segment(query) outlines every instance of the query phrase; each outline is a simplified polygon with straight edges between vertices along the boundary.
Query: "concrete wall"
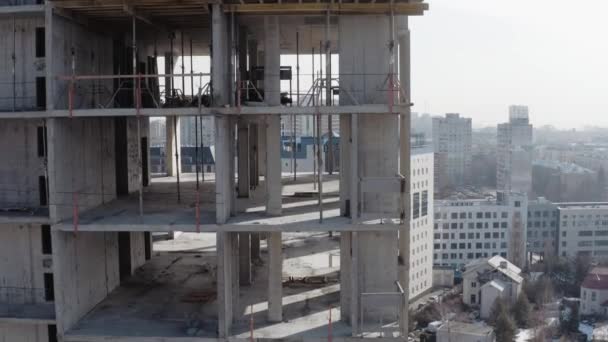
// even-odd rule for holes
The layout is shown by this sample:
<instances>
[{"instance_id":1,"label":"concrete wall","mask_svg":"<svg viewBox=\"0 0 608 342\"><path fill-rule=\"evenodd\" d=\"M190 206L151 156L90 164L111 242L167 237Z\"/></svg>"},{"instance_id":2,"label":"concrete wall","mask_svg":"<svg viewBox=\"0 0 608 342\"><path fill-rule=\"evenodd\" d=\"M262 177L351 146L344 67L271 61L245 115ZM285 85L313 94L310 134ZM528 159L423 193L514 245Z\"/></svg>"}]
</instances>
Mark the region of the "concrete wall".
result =
<instances>
[{"instance_id":1,"label":"concrete wall","mask_svg":"<svg viewBox=\"0 0 608 342\"><path fill-rule=\"evenodd\" d=\"M52 219L56 221L72 217L74 204L73 193L78 192L77 204L80 212L116 198L114 134L114 123L113 118L92 118L80 119L58 118L49 120L48 130L49 148L49 189L51 196L50 214Z\"/></svg>"},{"instance_id":2,"label":"concrete wall","mask_svg":"<svg viewBox=\"0 0 608 342\"><path fill-rule=\"evenodd\" d=\"M48 329L47 325L39 324L8 324L0 323L0 342L48 342Z\"/></svg>"},{"instance_id":3,"label":"concrete wall","mask_svg":"<svg viewBox=\"0 0 608 342\"><path fill-rule=\"evenodd\" d=\"M113 74L113 46L111 38L89 31L84 27L60 16L54 15L52 27L53 41L51 63L51 72L53 76L72 74L72 50L74 54L75 75ZM74 92L73 108L95 108L106 104L113 91L112 80L96 81L77 81ZM68 86L69 82L56 80L52 90L55 109L68 109Z\"/></svg>"},{"instance_id":4,"label":"concrete wall","mask_svg":"<svg viewBox=\"0 0 608 342\"><path fill-rule=\"evenodd\" d=\"M19 16L13 21L13 17L7 16L0 18L0 111L13 111L13 96L15 96L15 110L33 110L36 106L36 76L45 77L45 58L35 58L35 33L37 27L44 27L44 17L42 15L27 17ZM13 53L15 57L15 83L13 83Z\"/></svg>"},{"instance_id":5,"label":"concrete wall","mask_svg":"<svg viewBox=\"0 0 608 342\"><path fill-rule=\"evenodd\" d=\"M0 271L0 302L17 303L44 303L44 272L52 272L52 264L46 260L51 260L51 255L43 255L42 250L41 227L37 225L0 225ZM25 288L25 290L15 289L16 288Z\"/></svg>"},{"instance_id":6,"label":"concrete wall","mask_svg":"<svg viewBox=\"0 0 608 342\"><path fill-rule=\"evenodd\" d=\"M124 152L127 154L128 172L128 189L130 193L133 192L138 191L140 179L139 176L140 172L139 159L139 148L137 136L137 118L133 117L129 117L127 120L127 151ZM140 129L141 138L149 136L149 118L141 118ZM151 161L149 157L147 161Z\"/></svg>"},{"instance_id":7,"label":"concrete wall","mask_svg":"<svg viewBox=\"0 0 608 342\"><path fill-rule=\"evenodd\" d=\"M397 232L358 232L360 264L359 267L359 284L361 293L384 292L398 292L395 283L397 279L397 261L398 241ZM363 307L364 319L364 325L369 324L373 325L378 323L380 319L386 321L394 319L397 312L399 302L396 297L390 296L374 296L362 298L361 303ZM382 245L382 249L377 247Z\"/></svg>"},{"instance_id":8,"label":"concrete wall","mask_svg":"<svg viewBox=\"0 0 608 342\"><path fill-rule=\"evenodd\" d=\"M0 174L0 207L39 207L40 203L38 177L44 175L44 159L38 155L37 127L44 125L42 120L8 120L0 121Z\"/></svg>"},{"instance_id":9,"label":"concrete wall","mask_svg":"<svg viewBox=\"0 0 608 342\"><path fill-rule=\"evenodd\" d=\"M55 281L56 309L57 315L62 318L58 321L58 331L60 335L70 328L89 311L119 285L118 233L114 232L86 232L76 233L55 231L52 233L53 239L53 253L55 269Z\"/></svg>"}]
</instances>

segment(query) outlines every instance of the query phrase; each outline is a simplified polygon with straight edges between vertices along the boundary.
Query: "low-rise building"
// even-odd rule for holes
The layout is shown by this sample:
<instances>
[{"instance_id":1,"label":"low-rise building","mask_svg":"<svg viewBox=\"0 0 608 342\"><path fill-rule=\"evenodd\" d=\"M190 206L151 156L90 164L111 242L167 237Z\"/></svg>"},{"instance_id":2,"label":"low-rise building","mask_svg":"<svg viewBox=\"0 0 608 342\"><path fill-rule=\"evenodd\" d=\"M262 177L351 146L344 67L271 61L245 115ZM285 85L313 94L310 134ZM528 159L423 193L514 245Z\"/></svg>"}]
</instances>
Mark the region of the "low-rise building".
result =
<instances>
[{"instance_id":1,"label":"low-rise building","mask_svg":"<svg viewBox=\"0 0 608 342\"><path fill-rule=\"evenodd\" d=\"M579 256L588 257L597 261L603 261L608 260L608 203L600 202L581 202L577 203L558 203L559 217L559 235L558 252L560 256L565 257L574 258Z\"/></svg>"},{"instance_id":2,"label":"low-rise building","mask_svg":"<svg viewBox=\"0 0 608 342\"><path fill-rule=\"evenodd\" d=\"M447 200L435 201L435 208L433 257L435 265L447 265L459 269L474 260L499 255L510 260L515 264L521 267L525 264L525 257L527 209L527 198L526 194L512 193L499 193L495 199L481 199Z\"/></svg>"},{"instance_id":3,"label":"low-rise building","mask_svg":"<svg viewBox=\"0 0 608 342\"><path fill-rule=\"evenodd\" d=\"M580 296L581 300L580 311L579 310L580 315L601 315L603 316L608 315L608 267L594 267L587 275L581 285Z\"/></svg>"},{"instance_id":4,"label":"low-rise building","mask_svg":"<svg viewBox=\"0 0 608 342\"><path fill-rule=\"evenodd\" d=\"M437 331L437 342L494 342L496 339L493 328L487 325L480 323L474 324L454 321L450 321L443 324Z\"/></svg>"},{"instance_id":5,"label":"low-rise building","mask_svg":"<svg viewBox=\"0 0 608 342\"><path fill-rule=\"evenodd\" d=\"M480 308L480 316L483 318L488 318L493 304L496 299L500 297L508 303L515 303L522 289L522 284L521 269L500 256L495 256L491 258L475 261L467 265L463 274L463 302L468 305Z\"/></svg>"}]
</instances>

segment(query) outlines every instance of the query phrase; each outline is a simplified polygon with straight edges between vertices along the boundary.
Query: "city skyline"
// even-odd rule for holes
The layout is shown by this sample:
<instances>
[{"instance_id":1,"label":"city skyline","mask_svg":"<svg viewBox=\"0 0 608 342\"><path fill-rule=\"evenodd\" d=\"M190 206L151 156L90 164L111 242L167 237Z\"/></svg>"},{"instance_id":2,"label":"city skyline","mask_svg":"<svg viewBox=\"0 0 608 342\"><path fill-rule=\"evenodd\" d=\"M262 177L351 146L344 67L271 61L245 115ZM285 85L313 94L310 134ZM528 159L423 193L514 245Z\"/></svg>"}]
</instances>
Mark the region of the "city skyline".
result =
<instances>
[{"instance_id":1,"label":"city skyline","mask_svg":"<svg viewBox=\"0 0 608 342\"><path fill-rule=\"evenodd\" d=\"M571 6L559 6L566 1L537 0L532 2L520 0L505 2L477 0L452 1L448 0L435 0L430 3L431 11L423 18L411 18L411 29L417 33L412 38L412 95L415 112L441 114L454 112L473 119L474 127L492 126L505 120L510 104L528 104L533 122L537 128L549 124L561 128L580 128L590 125L608 127L608 119L604 115L608 100L603 93L603 82L608 79L608 70L604 62L608 56L608 49L600 44L602 32L608 32L608 23L602 18L608 7L608 3L597 0L585 0L576 3L586 13L580 18L572 15Z\"/></svg>"}]
</instances>

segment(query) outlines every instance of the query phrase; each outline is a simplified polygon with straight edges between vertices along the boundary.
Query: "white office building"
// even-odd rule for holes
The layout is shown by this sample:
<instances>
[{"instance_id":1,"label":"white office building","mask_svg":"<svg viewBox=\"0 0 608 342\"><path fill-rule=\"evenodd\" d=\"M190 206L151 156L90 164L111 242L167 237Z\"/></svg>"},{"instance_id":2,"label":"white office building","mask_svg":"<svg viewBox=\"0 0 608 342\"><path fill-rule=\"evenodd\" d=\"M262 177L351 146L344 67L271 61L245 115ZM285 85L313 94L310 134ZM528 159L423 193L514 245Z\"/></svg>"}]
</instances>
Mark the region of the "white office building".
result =
<instances>
[{"instance_id":1,"label":"white office building","mask_svg":"<svg viewBox=\"0 0 608 342\"><path fill-rule=\"evenodd\" d=\"M560 256L573 258L579 256L586 256L599 261L604 261L608 260L608 203L597 202L593 203L558 203L559 219L559 233L558 252Z\"/></svg>"},{"instance_id":2,"label":"white office building","mask_svg":"<svg viewBox=\"0 0 608 342\"><path fill-rule=\"evenodd\" d=\"M433 143L435 155L435 191L440 194L449 188L468 184L472 157L471 149L472 143L472 122L470 118L461 118L459 114L446 114L445 117L433 117Z\"/></svg>"},{"instance_id":3,"label":"white office building","mask_svg":"<svg viewBox=\"0 0 608 342\"><path fill-rule=\"evenodd\" d=\"M533 131L532 126L529 122L528 108L524 106L511 106L509 109L509 123L498 124L497 133L497 189L503 191L511 191L524 192L531 196L532 190L532 141Z\"/></svg>"},{"instance_id":4,"label":"white office building","mask_svg":"<svg viewBox=\"0 0 608 342\"><path fill-rule=\"evenodd\" d=\"M410 241L410 300L415 298L421 295L432 287L433 269L433 223L432 206L434 197L433 194L433 155L431 146L417 146L413 143L411 151L411 185L412 201Z\"/></svg>"},{"instance_id":5,"label":"white office building","mask_svg":"<svg viewBox=\"0 0 608 342\"><path fill-rule=\"evenodd\" d=\"M520 268L525 264L526 244L527 208L527 195L518 193L505 193L498 192L496 198L486 199L446 200L435 201L433 240L434 244L433 257L435 265L448 265L460 270L467 264L476 259L491 257L497 255L507 259Z\"/></svg>"}]
</instances>

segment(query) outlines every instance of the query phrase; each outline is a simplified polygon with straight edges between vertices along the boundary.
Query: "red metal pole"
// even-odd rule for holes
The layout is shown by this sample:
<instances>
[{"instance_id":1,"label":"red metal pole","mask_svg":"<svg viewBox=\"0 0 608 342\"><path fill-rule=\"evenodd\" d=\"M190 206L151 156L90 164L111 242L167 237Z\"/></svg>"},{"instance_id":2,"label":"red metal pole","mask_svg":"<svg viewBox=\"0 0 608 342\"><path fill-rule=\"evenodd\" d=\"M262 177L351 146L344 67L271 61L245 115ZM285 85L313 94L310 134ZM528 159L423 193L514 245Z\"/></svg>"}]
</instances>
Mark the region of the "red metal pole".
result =
<instances>
[{"instance_id":1,"label":"red metal pole","mask_svg":"<svg viewBox=\"0 0 608 342\"><path fill-rule=\"evenodd\" d=\"M328 342L332 342L332 308L330 304L329 309L329 317L328 334Z\"/></svg>"}]
</instances>

